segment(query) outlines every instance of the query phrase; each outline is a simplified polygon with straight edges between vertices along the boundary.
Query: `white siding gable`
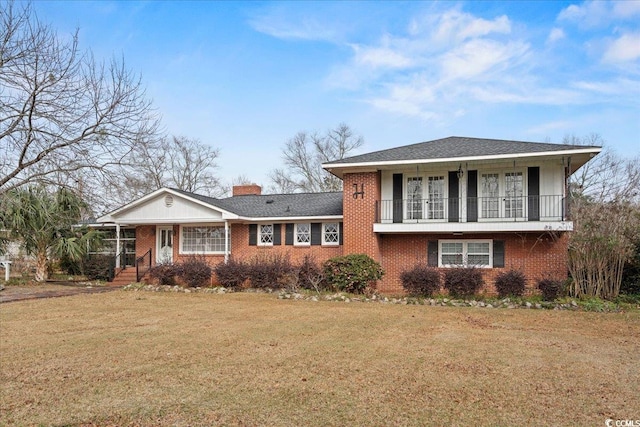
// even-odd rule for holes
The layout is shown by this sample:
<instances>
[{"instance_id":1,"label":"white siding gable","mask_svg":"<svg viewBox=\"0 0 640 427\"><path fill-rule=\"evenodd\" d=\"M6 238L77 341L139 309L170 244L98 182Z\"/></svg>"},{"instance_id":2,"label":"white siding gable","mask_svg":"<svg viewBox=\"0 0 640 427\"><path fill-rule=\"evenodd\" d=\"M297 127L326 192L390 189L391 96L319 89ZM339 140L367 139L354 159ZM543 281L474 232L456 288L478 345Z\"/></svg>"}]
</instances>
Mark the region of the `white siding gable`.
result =
<instances>
[{"instance_id":1,"label":"white siding gable","mask_svg":"<svg viewBox=\"0 0 640 427\"><path fill-rule=\"evenodd\" d=\"M187 199L174 194L165 193L161 193L156 196L142 203L113 215L113 219L118 223L139 224L183 223L223 221L222 212Z\"/></svg>"}]
</instances>

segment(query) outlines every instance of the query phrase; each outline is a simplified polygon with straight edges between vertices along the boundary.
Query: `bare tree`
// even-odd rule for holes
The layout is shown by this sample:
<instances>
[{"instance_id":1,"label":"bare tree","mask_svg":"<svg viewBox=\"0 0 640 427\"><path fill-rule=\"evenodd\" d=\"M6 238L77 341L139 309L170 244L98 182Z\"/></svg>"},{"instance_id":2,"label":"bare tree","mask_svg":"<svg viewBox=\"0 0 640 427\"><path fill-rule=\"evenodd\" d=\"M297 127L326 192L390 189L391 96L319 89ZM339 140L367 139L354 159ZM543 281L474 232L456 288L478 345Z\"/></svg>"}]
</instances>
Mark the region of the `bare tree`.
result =
<instances>
[{"instance_id":1,"label":"bare tree","mask_svg":"<svg viewBox=\"0 0 640 427\"><path fill-rule=\"evenodd\" d=\"M602 202L615 200L636 201L640 198L640 156L624 158L615 153L611 148L607 147L605 142L599 134L593 133L581 138L574 135L565 136L562 143L576 145L603 146L603 151L594 159L588 162L571 176L570 185L572 196L586 196L593 200Z\"/></svg>"},{"instance_id":2,"label":"bare tree","mask_svg":"<svg viewBox=\"0 0 640 427\"><path fill-rule=\"evenodd\" d=\"M77 31L68 38L60 38L51 27L39 21L29 5L18 7L11 1L0 1L0 194L29 183L58 184L62 181L84 180L94 172L103 176L117 175L119 168L133 150L143 145L153 143L158 127L158 120L147 99L139 78L126 69L123 60L113 60L106 64L95 60L91 53L79 51Z\"/></svg>"},{"instance_id":3,"label":"bare tree","mask_svg":"<svg viewBox=\"0 0 640 427\"><path fill-rule=\"evenodd\" d=\"M571 210L574 227L569 243L569 268L573 279L570 291L574 296L595 296L609 299L614 298L619 294L625 265L635 254L635 249L640 242L640 158L621 158L609 149L605 149L597 158L587 163L571 177ZM564 143L579 145L605 145L599 134L592 134L582 138L571 136L565 137Z\"/></svg>"},{"instance_id":4,"label":"bare tree","mask_svg":"<svg viewBox=\"0 0 640 427\"><path fill-rule=\"evenodd\" d=\"M272 184L272 191L281 192L311 192L338 191L342 189L342 181L321 168L322 163L343 159L364 144L363 137L355 135L348 125L341 123L334 129L329 130L326 134L322 135L316 133L300 132L287 142L282 152L283 157L286 168L272 170L270 177Z\"/></svg>"},{"instance_id":5,"label":"bare tree","mask_svg":"<svg viewBox=\"0 0 640 427\"><path fill-rule=\"evenodd\" d=\"M142 145L133 153L131 162L133 166L123 175L122 191L130 200L163 187L170 187L214 197L218 197L229 191L220 181L215 172L217 167L216 160L219 156L219 150L210 147L195 139L182 136L173 136L168 138L163 138L158 145Z\"/></svg>"}]
</instances>

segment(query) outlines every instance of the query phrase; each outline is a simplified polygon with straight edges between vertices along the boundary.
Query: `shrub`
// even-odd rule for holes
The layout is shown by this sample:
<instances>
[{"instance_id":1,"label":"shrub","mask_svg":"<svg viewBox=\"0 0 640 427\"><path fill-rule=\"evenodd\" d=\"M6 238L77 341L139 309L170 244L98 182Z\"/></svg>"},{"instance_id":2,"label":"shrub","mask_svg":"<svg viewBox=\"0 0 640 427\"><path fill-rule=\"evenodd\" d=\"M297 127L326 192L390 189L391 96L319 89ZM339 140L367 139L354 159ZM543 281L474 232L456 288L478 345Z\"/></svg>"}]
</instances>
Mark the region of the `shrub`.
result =
<instances>
[{"instance_id":1,"label":"shrub","mask_svg":"<svg viewBox=\"0 0 640 427\"><path fill-rule=\"evenodd\" d=\"M110 280L112 277L112 272L115 267L115 260L113 256L105 255L95 255L87 255L83 260L82 265L83 272L88 280Z\"/></svg>"},{"instance_id":2,"label":"shrub","mask_svg":"<svg viewBox=\"0 0 640 427\"><path fill-rule=\"evenodd\" d=\"M294 270L294 268L287 256L277 254L269 256L258 256L252 259L248 266L247 274L253 288L281 288L289 281Z\"/></svg>"},{"instance_id":3,"label":"shrub","mask_svg":"<svg viewBox=\"0 0 640 427\"><path fill-rule=\"evenodd\" d=\"M182 263L180 267L179 275L187 287L200 287L209 286L211 282L212 270L211 268L205 260L199 257L193 256L189 256Z\"/></svg>"},{"instance_id":4,"label":"shrub","mask_svg":"<svg viewBox=\"0 0 640 427\"><path fill-rule=\"evenodd\" d=\"M461 297L472 296L485 284L480 270L472 267L470 268L455 268L446 270L444 280L444 288L447 289L452 296Z\"/></svg>"},{"instance_id":5,"label":"shrub","mask_svg":"<svg viewBox=\"0 0 640 427\"><path fill-rule=\"evenodd\" d=\"M219 284L227 288L240 289L248 277L248 267L244 262L233 259L229 259L227 263L223 262L214 267L214 271L217 277L217 280Z\"/></svg>"},{"instance_id":6,"label":"shrub","mask_svg":"<svg viewBox=\"0 0 640 427\"><path fill-rule=\"evenodd\" d=\"M512 296L521 296L524 294L526 283L526 277L523 272L516 270L508 270L510 271L505 271L498 274L495 279L495 286L499 296L501 297Z\"/></svg>"},{"instance_id":7,"label":"shrub","mask_svg":"<svg viewBox=\"0 0 640 427\"><path fill-rule=\"evenodd\" d=\"M418 296L430 296L439 291L441 284L440 274L436 269L420 264L412 268L413 269L403 271L400 276L403 288L411 295Z\"/></svg>"},{"instance_id":8,"label":"shrub","mask_svg":"<svg viewBox=\"0 0 640 427\"><path fill-rule=\"evenodd\" d=\"M562 282L559 280L549 278L539 279L537 285L538 289L541 291L543 299L547 301L553 301L558 297L560 292L562 288Z\"/></svg>"},{"instance_id":9,"label":"shrub","mask_svg":"<svg viewBox=\"0 0 640 427\"><path fill-rule=\"evenodd\" d=\"M381 279L384 273L380 264L364 254L352 254L344 256L331 258L324 263L324 272L326 280L330 285L341 291L356 293L363 293L368 286L375 287L375 281Z\"/></svg>"},{"instance_id":10,"label":"shrub","mask_svg":"<svg viewBox=\"0 0 640 427\"><path fill-rule=\"evenodd\" d=\"M66 255L59 258L59 267L62 272L66 274L75 276L79 275L83 275L83 269L86 262L87 257L77 260L72 259Z\"/></svg>"},{"instance_id":11,"label":"shrub","mask_svg":"<svg viewBox=\"0 0 640 427\"><path fill-rule=\"evenodd\" d=\"M181 266L177 264L157 264L150 269L148 273L151 279L156 280L159 285L173 286L177 284L176 277L180 275L181 271Z\"/></svg>"},{"instance_id":12,"label":"shrub","mask_svg":"<svg viewBox=\"0 0 640 427\"><path fill-rule=\"evenodd\" d=\"M312 290L319 291L327 288L322 267L318 264L313 256L306 254L302 262L298 267L298 283L302 288Z\"/></svg>"}]
</instances>

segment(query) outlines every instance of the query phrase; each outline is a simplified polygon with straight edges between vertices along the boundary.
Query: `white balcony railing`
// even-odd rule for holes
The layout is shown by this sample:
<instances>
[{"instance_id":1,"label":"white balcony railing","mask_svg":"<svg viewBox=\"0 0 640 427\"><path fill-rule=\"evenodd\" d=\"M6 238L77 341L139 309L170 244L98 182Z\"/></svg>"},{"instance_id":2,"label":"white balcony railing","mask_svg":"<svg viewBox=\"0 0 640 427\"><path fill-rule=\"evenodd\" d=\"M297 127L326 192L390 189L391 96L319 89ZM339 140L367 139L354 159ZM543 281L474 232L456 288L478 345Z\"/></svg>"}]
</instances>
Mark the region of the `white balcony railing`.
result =
<instances>
[{"instance_id":1,"label":"white balcony railing","mask_svg":"<svg viewBox=\"0 0 640 427\"><path fill-rule=\"evenodd\" d=\"M487 222L540 221L565 221L568 216L565 197L558 195L544 195L542 196L449 198L425 199L420 198L410 199L384 200L376 202L376 223L385 224L402 223Z\"/></svg>"}]
</instances>

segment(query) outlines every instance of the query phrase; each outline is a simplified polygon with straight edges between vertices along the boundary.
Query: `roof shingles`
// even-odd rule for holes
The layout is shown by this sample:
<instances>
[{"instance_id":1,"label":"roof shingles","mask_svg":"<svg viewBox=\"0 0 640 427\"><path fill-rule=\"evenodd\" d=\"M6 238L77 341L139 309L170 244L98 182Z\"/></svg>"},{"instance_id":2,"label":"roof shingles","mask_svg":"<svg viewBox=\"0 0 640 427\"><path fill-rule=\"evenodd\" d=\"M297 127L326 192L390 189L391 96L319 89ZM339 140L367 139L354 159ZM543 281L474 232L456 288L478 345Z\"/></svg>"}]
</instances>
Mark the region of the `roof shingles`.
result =
<instances>
[{"instance_id":1,"label":"roof shingles","mask_svg":"<svg viewBox=\"0 0 640 427\"><path fill-rule=\"evenodd\" d=\"M342 192L308 193L259 195L244 195L218 199L174 189L173 190L201 201L210 205L247 218L281 218L333 216L342 216L343 212L342 205Z\"/></svg>"},{"instance_id":2,"label":"roof shingles","mask_svg":"<svg viewBox=\"0 0 640 427\"><path fill-rule=\"evenodd\" d=\"M598 147L583 147L574 145L530 142L476 138L460 137L451 136L446 138L430 141L399 147L363 154L326 163L325 167L344 164L367 163L388 162L425 159L441 159L463 157L496 156L514 154L521 154L573 150L581 148L600 148Z\"/></svg>"}]
</instances>

